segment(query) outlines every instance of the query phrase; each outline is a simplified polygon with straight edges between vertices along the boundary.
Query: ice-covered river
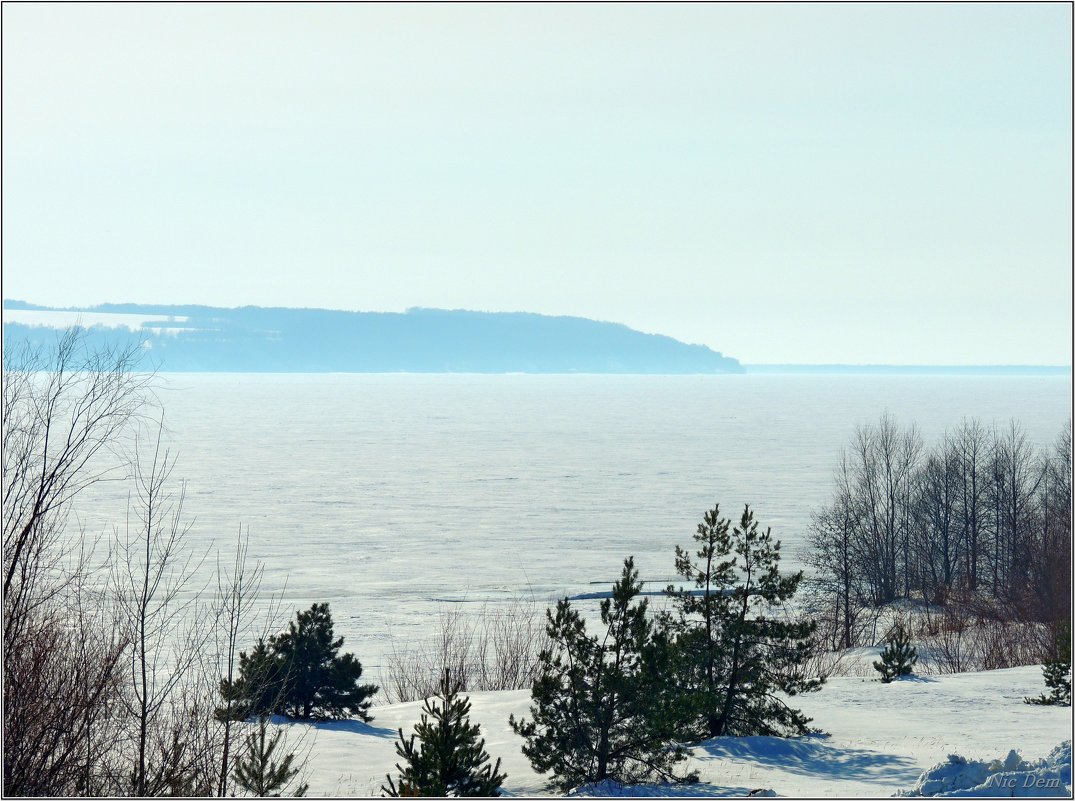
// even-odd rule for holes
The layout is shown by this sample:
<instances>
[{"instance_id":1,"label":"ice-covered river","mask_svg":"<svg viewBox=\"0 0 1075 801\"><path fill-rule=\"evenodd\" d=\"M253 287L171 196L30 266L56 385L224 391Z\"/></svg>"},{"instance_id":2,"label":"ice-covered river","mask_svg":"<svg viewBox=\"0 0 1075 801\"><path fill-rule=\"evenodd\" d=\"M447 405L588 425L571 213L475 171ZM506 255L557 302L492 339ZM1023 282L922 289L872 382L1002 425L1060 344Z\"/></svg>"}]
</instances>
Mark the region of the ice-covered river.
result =
<instances>
[{"instance_id":1,"label":"ice-covered river","mask_svg":"<svg viewBox=\"0 0 1075 801\"><path fill-rule=\"evenodd\" d=\"M746 502L783 543L787 561L793 566L812 513L829 495L832 469L857 424L872 423L887 409L902 423L916 422L928 444L968 416L1004 426L1014 416L1035 444L1050 445L1071 413L1070 376L732 375L728 376L167 374L158 379L170 445L179 458L174 477L187 479L186 509L193 547L231 549L239 525L249 526L252 556L265 563L265 592L286 588L287 613L316 601L330 601L339 632L375 677L389 637L412 638L427 631L441 603L505 598L520 593L544 599L608 588L626 555L634 555L642 577L658 590L673 576L673 547L688 543L703 512L719 501L725 514L738 516ZM80 502L80 518L92 532L122 522L126 486L102 485Z\"/></svg>"}]
</instances>

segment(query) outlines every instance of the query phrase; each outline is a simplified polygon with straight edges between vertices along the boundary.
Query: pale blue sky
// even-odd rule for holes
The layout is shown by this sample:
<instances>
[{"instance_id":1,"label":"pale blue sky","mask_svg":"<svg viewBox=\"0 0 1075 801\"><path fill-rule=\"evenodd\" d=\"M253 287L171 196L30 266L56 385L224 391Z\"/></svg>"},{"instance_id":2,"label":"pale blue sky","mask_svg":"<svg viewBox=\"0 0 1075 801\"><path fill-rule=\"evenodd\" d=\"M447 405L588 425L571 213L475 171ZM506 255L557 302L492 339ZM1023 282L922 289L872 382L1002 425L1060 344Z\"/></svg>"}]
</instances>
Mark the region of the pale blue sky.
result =
<instances>
[{"instance_id":1,"label":"pale blue sky","mask_svg":"<svg viewBox=\"0 0 1075 801\"><path fill-rule=\"evenodd\" d=\"M125 301L398 310L418 306L571 314L612 321L710 346L745 362L960 363L1071 363L1071 8L1068 4L762 5L8 5L3 5L3 295L57 306Z\"/></svg>"}]
</instances>

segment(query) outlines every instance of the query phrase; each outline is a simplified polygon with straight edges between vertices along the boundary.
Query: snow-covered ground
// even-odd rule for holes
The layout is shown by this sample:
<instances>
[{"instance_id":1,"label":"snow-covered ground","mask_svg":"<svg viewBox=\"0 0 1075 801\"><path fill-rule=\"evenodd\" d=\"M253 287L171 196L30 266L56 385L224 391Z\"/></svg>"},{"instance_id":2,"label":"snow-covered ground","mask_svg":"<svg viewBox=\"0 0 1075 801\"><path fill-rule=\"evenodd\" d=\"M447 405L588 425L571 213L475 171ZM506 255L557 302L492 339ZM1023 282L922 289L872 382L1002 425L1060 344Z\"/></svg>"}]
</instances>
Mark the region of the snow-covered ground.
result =
<instances>
[{"instance_id":1,"label":"snow-covered ground","mask_svg":"<svg viewBox=\"0 0 1075 801\"><path fill-rule=\"evenodd\" d=\"M884 685L871 679L846 677L831 679L820 692L795 698L795 703L828 735L794 740L760 737L710 739L694 748L690 766L700 772L701 784L650 789L661 795L706 796L744 796L756 789L772 790L782 797L886 797L913 788L923 772L947 761L950 754L986 761L1002 759L1014 748L1027 762L1041 759L1072 735L1071 708L1026 705L1022 698L1039 694L1043 689L1041 667L1027 667L903 680ZM307 767L311 795L377 796L388 772L395 774L397 727L409 734L421 711L421 701L372 708L375 718L370 725L351 721L318 724L284 723L291 745L310 755ZM511 795L547 795L542 777L534 773L520 749L522 741L508 726L508 716L528 715L529 691L473 693L472 720L480 722L490 756L500 759L508 777L503 789Z\"/></svg>"}]
</instances>

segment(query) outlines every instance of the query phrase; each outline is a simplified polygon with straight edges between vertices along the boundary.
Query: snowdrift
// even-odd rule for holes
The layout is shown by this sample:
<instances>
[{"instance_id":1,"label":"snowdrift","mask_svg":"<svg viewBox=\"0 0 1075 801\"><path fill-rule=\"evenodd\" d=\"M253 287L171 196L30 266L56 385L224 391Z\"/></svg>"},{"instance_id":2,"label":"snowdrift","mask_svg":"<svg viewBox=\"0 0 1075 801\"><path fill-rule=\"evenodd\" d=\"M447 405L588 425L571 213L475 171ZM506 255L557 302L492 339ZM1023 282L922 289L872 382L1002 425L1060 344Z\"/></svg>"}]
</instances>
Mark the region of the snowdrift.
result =
<instances>
[{"instance_id":1,"label":"snowdrift","mask_svg":"<svg viewBox=\"0 0 1075 801\"><path fill-rule=\"evenodd\" d=\"M900 797L928 796L937 797L1071 797L1071 740L1056 746L1045 758L1030 762L1024 761L1016 750L1010 750L1006 758L989 761L971 760L955 754L949 755L947 761L936 765L924 773L910 790L897 793Z\"/></svg>"}]
</instances>

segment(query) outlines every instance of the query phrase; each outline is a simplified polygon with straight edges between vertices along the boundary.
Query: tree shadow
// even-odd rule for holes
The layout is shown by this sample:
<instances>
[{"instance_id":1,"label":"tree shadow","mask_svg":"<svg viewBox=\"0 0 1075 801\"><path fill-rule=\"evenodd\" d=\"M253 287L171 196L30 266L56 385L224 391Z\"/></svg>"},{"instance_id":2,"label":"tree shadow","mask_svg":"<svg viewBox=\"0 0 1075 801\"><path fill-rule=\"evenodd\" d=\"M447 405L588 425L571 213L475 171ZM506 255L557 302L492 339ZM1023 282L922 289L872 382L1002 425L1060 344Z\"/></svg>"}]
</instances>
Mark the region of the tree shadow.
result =
<instances>
[{"instance_id":1,"label":"tree shadow","mask_svg":"<svg viewBox=\"0 0 1075 801\"><path fill-rule=\"evenodd\" d=\"M396 730L352 719L334 720L321 720L293 718L274 716L273 722L304 726L323 731L345 732L362 735L385 738L393 738L397 736Z\"/></svg>"},{"instance_id":2,"label":"tree shadow","mask_svg":"<svg viewBox=\"0 0 1075 801\"><path fill-rule=\"evenodd\" d=\"M893 678L893 683L898 682L929 683L936 682L936 679L930 676L915 674L901 676Z\"/></svg>"},{"instance_id":3,"label":"tree shadow","mask_svg":"<svg viewBox=\"0 0 1075 801\"><path fill-rule=\"evenodd\" d=\"M833 746L816 736L796 739L764 736L743 737L718 737L703 742L698 747L711 757L741 759L803 775L858 780L884 780L889 784L902 779L913 782L920 776L921 768L908 758L861 749Z\"/></svg>"},{"instance_id":4,"label":"tree shadow","mask_svg":"<svg viewBox=\"0 0 1075 801\"><path fill-rule=\"evenodd\" d=\"M688 798L749 797L750 793L763 788L732 787L703 783L622 785L615 783L600 782L592 785L586 785L570 792L565 797L585 797L590 798L601 797L620 798L629 797Z\"/></svg>"}]
</instances>

